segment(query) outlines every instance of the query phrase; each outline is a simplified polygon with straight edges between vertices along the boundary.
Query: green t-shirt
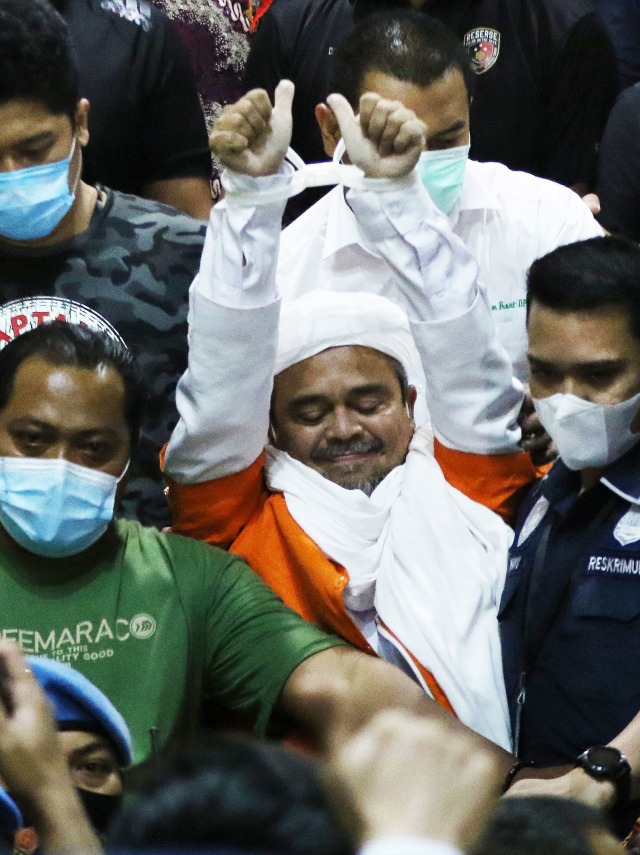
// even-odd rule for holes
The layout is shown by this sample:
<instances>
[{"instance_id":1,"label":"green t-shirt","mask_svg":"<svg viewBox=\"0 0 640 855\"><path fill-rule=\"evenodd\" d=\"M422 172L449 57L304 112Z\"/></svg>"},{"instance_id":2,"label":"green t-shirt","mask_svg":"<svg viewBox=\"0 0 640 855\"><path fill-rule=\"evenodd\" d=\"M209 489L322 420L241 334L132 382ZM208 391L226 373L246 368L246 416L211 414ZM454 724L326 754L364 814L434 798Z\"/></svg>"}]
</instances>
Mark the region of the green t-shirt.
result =
<instances>
[{"instance_id":1,"label":"green t-shirt","mask_svg":"<svg viewBox=\"0 0 640 855\"><path fill-rule=\"evenodd\" d=\"M165 535L131 521L120 520L95 547L68 562L83 563L80 574L66 581L49 561L0 545L0 634L18 642L26 654L40 655L71 664L101 688L122 713L132 732L136 764L150 755L154 737L161 746L172 736L195 729L200 723L204 700L251 718L259 732L265 731L274 704L288 677L305 658L342 642L325 634L287 608L240 559L211 546L175 535Z\"/></svg>"}]
</instances>

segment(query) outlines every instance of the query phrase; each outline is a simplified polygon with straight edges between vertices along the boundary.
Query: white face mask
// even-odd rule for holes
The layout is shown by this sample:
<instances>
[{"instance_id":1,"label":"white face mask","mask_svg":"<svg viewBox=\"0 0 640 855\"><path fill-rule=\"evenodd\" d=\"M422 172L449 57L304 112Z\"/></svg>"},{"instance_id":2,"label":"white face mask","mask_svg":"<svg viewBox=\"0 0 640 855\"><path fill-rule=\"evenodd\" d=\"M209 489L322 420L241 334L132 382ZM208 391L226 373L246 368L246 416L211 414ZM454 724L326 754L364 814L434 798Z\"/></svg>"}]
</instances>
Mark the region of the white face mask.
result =
<instances>
[{"instance_id":1,"label":"white face mask","mask_svg":"<svg viewBox=\"0 0 640 855\"><path fill-rule=\"evenodd\" d=\"M631 432L631 425L640 410L640 393L622 402L609 405L595 404L571 394L557 393L545 398L532 400L542 424L557 445L560 457L569 469L578 470L604 467L616 461L640 441L640 433Z\"/></svg>"}]
</instances>

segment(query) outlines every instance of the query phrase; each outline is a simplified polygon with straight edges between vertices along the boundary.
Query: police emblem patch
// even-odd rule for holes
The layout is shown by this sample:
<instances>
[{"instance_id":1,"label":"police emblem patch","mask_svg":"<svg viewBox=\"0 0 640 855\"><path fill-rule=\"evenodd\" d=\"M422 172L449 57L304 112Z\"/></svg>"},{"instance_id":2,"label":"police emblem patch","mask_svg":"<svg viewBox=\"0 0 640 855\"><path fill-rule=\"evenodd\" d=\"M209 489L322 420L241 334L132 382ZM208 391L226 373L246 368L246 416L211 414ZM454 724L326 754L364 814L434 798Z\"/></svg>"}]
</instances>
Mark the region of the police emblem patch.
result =
<instances>
[{"instance_id":1,"label":"police emblem patch","mask_svg":"<svg viewBox=\"0 0 640 855\"><path fill-rule=\"evenodd\" d=\"M488 71L496 62L499 57L501 36L499 31L487 28L476 28L467 32L463 38L463 44L470 56L474 73L479 75Z\"/></svg>"},{"instance_id":2,"label":"police emblem patch","mask_svg":"<svg viewBox=\"0 0 640 855\"><path fill-rule=\"evenodd\" d=\"M613 533L614 538L623 546L640 541L640 508L637 506L632 506L622 517L618 522Z\"/></svg>"}]
</instances>

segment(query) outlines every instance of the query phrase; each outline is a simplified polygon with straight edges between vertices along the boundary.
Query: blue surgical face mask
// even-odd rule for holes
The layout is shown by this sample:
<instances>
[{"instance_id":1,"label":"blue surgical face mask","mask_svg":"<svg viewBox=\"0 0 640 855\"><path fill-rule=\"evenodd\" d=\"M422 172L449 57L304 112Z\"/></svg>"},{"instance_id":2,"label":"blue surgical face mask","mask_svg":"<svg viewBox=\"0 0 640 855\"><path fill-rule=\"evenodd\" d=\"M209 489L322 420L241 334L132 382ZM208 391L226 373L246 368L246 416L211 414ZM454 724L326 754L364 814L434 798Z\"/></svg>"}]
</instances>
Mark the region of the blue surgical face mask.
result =
<instances>
[{"instance_id":1,"label":"blue surgical face mask","mask_svg":"<svg viewBox=\"0 0 640 855\"><path fill-rule=\"evenodd\" d=\"M470 145L466 145L447 149L422 152L418 164L418 168L421 179L435 205L446 215L450 214L460 200L465 176L466 166Z\"/></svg>"},{"instance_id":2,"label":"blue surgical face mask","mask_svg":"<svg viewBox=\"0 0 640 855\"><path fill-rule=\"evenodd\" d=\"M69 169L76 142L74 138L69 156L59 161L11 171L0 173L0 235L15 240L31 240L43 238L53 231L70 209L74 201L75 194L69 190Z\"/></svg>"},{"instance_id":3,"label":"blue surgical face mask","mask_svg":"<svg viewBox=\"0 0 640 855\"><path fill-rule=\"evenodd\" d=\"M16 457L0 457L0 523L17 543L30 552L43 557L56 558L74 555L88 548L105 532L113 516L117 486L127 470L128 463L120 478L72 463L64 459L55 459Z\"/></svg>"}]
</instances>

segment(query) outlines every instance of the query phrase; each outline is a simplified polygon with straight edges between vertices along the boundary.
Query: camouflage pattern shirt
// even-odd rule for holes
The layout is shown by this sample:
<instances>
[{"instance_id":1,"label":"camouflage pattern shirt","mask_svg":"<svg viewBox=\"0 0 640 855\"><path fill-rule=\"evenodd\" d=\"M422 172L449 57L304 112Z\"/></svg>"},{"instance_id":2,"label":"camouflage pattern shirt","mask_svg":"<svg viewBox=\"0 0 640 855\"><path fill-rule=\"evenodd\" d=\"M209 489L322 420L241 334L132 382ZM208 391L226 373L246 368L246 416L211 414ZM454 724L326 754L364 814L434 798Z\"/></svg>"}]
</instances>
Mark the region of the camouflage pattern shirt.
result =
<instances>
[{"instance_id":1,"label":"camouflage pattern shirt","mask_svg":"<svg viewBox=\"0 0 640 855\"><path fill-rule=\"evenodd\" d=\"M162 204L98 187L99 199L88 230L72 239L53 246L27 249L0 245L0 348L19 334L49 320L62 319L101 328L114 327L130 349L136 354L150 395L149 410L141 442L131 462L129 483L120 512L147 525L164 526L170 522L158 461L158 452L168 439L176 421L174 389L187 364L187 319L189 286L197 273L207 225Z\"/></svg>"}]
</instances>

